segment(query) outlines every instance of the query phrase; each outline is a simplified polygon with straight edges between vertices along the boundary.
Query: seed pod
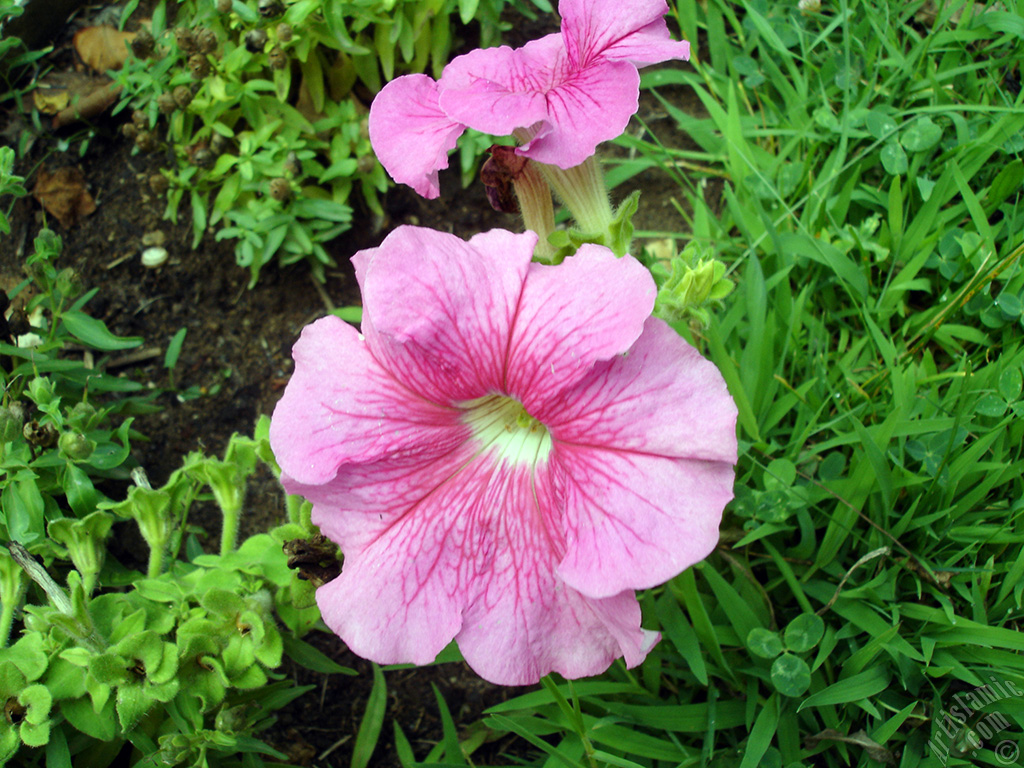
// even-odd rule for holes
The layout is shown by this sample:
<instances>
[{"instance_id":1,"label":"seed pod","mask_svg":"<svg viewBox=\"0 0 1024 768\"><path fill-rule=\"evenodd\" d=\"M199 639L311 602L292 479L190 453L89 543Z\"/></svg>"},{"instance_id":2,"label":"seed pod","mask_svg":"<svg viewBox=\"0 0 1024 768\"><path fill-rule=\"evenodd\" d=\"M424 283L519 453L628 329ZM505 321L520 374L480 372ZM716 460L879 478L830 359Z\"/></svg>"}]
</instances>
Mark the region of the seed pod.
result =
<instances>
[{"instance_id":1,"label":"seed pod","mask_svg":"<svg viewBox=\"0 0 1024 768\"><path fill-rule=\"evenodd\" d=\"M289 151L283 166L285 173L293 177L297 177L301 175L302 171L302 167L300 159L295 151Z\"/></svg>"},{"instance_id":2,"label":"seed pod","mask_svg":"<svg viewBox=\"0 0 1024 768\"><path fill-rule=\"evenodd\" d=\"M231 146L231 141L226 137L218 133L214 133L210 141L210 149L215 155L219 156L229 150Z\"/></svg>"},{"instance_id":3,"label":"seed pod","mask_svg":"<svg viewBox=\"0 0 1024 768\"><path fill-rule=\"evenodd\" d=\"M83 401L75 404L67 416L67 422L77 430L82 431L87 431L92 425L92 421L96 414L96 409L89 403Z\"/></svg>"},{"instance_id":4,"label":"seed pod","mask_svg":"<svg viewBox=\"0 0 1024 768\"><path fill-rule=\"evenodd\" d=\"M293 38L293 29L290 24L283 22L276 27L278 39L283 43L290 42Z\"/></svg>"},{"instance_id":5,"label":"seed pod","mask_svg":"<svg viewBox=\"0 0 1024 768\"><path fill-rule=\"evenodd\" d=\"M95 448L95 444L79 432L64 432L59 439L59 449L64 455L73 460L79 461L87 459L93 452Z\"/></svg>"},{"instance_id":6,"label":"seed pod","mask_svg":"<svg viewBox=\"0 0 1024 768\"><path fill-rule=\"evenodd\" d=\"M155 134L150 131L139 131L135 138L135 142L140 151L148 153L155 151L158 147L158 141Z\"/></svg>"},{"instance_id":7,"label":"seed pod","mask_svg":"<svg viewBox=\"0 0 1024 768\"><path fill-rule=\"evenodd\" d=\"M212 54L218 49L218 42L216 34L211 29L203 27L196 31L195 36L197 51L203 54Z\"/></svg>"},{"instance_id":8,"label":"seed pod","mask_svg":"<svg viewBox=\"0 0 1024 768\"><path fill-rule=\"evenodd\" d=\"M41 424L34 419L23 426L23 436L31 445L46 448L51 448L57 443L58 437L58 433L55 427L51 423Z\"/></svg>"},{"instance_id":9,"label":"seed pod","mask_svg":"<svg viewBox=\"0 0 1024 768\"><path fill-rule=\"evenodd\" d=\"M129 139L135 139L138 132L138 128L132 123L123 123L120 128L122 135Z\"/></svg>"},{"instance_id":10,"label":"seed pod","mask_svg":"<svg viewBox=\"0 0 1024 768\"><path fill-rule=\"evenodd\" d=\"M279 46L275 46L268 54L268 60L272 69L279 70L285 69L288 65L288 57Z\"/></svg>"},{"instance_id":11,"label":"seed pod","mask_svg":"<svg viewBox=\"0 0 1024 768\"><path fill-rule=\"evenodd\" d=\"M189 87L183 85L179 85L173 91L173 99L177 106L182 109L187 108L192 101L193 97L193 93Z\"/></svg>"},{"instance_id":12,"label":"seed pod","mask_svg":"<svg viewBox=\"0 0 1024 768\"><path fill-rule=\"evenodd\" d=\"M149 128L149 118L146 112L137 108L132 114L132 122L139 131Z\"/></svg>"},{"instance_id":13,"label":"seed pod","mask_svg":"<svg viewBox=\"0 0 1024 768\"><path fill-rule=\"evenodd\" d=\"M207 169L213 166L216 160L215 154L206 148L200 148L194 152L191 163L197 167Z\"/></svg>"},{"instance_id":14,"label":"seed pod","mask_svg":"<svg viewBox=\"0 0 1024 768\"><path fill-rule=\"evenodd\" d=\"M149 176L148 180L148 184L152 192L160 196L166 193L169 188L169 182L166 177L159 173L154 173Z\"/></svg>"},{"instance_id":15,"label":"seed pod","mask_svg":"<svg viewBox=\"0 0 1024 768\"><path fill-rule=\"evenodd\" d=\"M196 53L189 57L188 63L193 79L198 80L204 79L211 72L211 66L206 56L202 54Z\"/></svg>"},{"instance_id":16,"label":"seed pod","mask_svg":"<svg viewBox=\"0 0 1024 768\"><path fill-rule=\"evenodd\" d=\"M277 0L258 0L258 12L265 18L272 18L281 15L284 11L283 5Z\"/></svg>"},{"instance_id":17,"label":"seed pod","mask_svg":"<svg viewBox=\"0 0 1024 768\"><path fill-rule=\"evenodd\" d=\"M135 57L141 60L149 58L153 53L155 49L155 40L150 32L145 28L141 28L131 42L130 47Z\"/></svg>"},{"instance_id":18,"label":"seed pod","mask_svg":"<svg viewBox=\"0 0 1024 768\"><path fill-rule=\"evenodd\" d=\"M79 274L73 267L66 267L57 273L56 282L56 286L59 292L66 298L70 299L78 296L83 291L83 283Z\"/></svg>"},{"instance_id":19,"label":"seed pod","mask_svg":"<svg viewBox=\"0 0 1024 768\"><path fill-rule=\"evenodd\" d=\"M291 188L287 179L279 177L271 180L269 184L269 194L275 200L281 202L287 201L291 196Z\"/></svg>"},{"instance_id":20,"label":"seed pod","mask_svg":"<svg viewBox=\"0 0 1024 768\"><path fill-rule=\"evenodd\" d=\"M185 27L179 27L174 30L174 36L179 49L184 53L189 54L196 53L198 50L194 34L191 30Z\"/></svg>"},{"instance_id":21,"label":"seed pod","mask_svg":"<svg viewBox=\"0 0 1024 768\"><path fill-rule=\"evenodd\" d=\"M244 40L246 49L253 53L258 53L263 51L268 39L267 33L261 29L253 29L245 35Z\"/></svg>"},{"instance_id":22,"label":"seed pod","mask_svg":"<svg viewBox=\"0 0 1024 768\"><path fill-rule=\"evenodd\" d=\"M233 5L232 0L216 0L216 8L219 13L223 14L227 14L231 12Z\"/></svg>"},{"instance_id":23,"label":"seed pod","mask_svg":"<svg viewBox=\"0 0 1024 768\"><path fill-rule=\"evenodd\" d=\"M163 114L168 115L174 112L178 106L173 94L166 92L159 94L157 101L158 110Z\"/></svg>"}]
</instances>

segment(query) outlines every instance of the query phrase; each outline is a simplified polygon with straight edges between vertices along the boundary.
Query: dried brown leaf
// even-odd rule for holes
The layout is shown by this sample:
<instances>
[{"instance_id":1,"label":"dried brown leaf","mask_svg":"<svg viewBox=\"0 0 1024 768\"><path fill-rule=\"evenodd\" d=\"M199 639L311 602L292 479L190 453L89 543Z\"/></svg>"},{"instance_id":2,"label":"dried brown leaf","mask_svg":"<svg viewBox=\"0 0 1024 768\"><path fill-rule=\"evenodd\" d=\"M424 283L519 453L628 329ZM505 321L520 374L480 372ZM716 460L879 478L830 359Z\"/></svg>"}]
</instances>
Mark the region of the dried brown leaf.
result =
<instances>
[{"instance_id":1,"label":"dried brown leaf","mask_svg":"<svg viewBox=\"0 0 1024 768\"><path fill-rule=\"evenodd\" d=\"M86 65L101 73L113 69L120 69L129 55L129 44L137 34L133 32L124 32L108 25L83 28L75 34L73 43L76 51Z\"/></svg>"},{"instance_id":2,"label":"dried brown leaf","mask_svg":"<svg viewBox=\"0 0 1024 768\"><path fill-rule=\"evenodd\" d=\"M38 173L33 191L33 195L50 215L54 216L65 228L71 227L83 217L93 213L96 209L95 203L85 186L84 174L76 167L65 167L51 173L43 166Z\"/></svg>"}]
</instances>

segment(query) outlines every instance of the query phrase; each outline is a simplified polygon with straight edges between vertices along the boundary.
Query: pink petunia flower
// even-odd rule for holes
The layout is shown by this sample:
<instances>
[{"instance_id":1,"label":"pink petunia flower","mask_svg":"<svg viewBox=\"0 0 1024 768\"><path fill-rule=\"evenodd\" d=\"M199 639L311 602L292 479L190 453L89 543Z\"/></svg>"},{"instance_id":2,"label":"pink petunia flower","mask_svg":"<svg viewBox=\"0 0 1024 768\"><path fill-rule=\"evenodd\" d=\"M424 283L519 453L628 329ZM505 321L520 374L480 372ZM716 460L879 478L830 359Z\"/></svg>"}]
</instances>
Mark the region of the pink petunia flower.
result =
<instances>
[{"instance_id":1,"label":"pink petunia flower","mask_svg":"<svg viewBox=\"0 0 1024 768\"><path fill-rule=\"evenodd\" d=\"M718 370L661 320L649 317L657 290L649 272L632 257L617 258L604 246L586 245L558 267L530 263L537 235L494 230L464 241L450 234L405 225L353 258L363 297L362 334L332 315L306 327L294 349L295 372L273 415L270 437L286 489L313 501L313 520L345 553L342 574L316 592L323 619L358 654L381 663L429 663L454 637L471 668L495 684L528 684L553 670L570 679L599 673L621 655L630 667L641 662L659 636L642 629L634 590L660 584L706 556L717 543L721 512L732 495L736 409Z\"/></svg>"},{"instance_id":2,"label":"pink petunia flower","mask_svg":"<svg viewBox=\"0 0 1024 768\"><path fill-rule=\"evenodd\" d=\"M663 15L669 10L664 0L560 0L561 32L543 37L515 50L508 47L478 49L455 59L446 66L439 83L424 75L406 75L387 84L372 102L369 120L370 139L378 158L396 181L410 185L423 197L433 198L439 195L438 171L448 167L447 154L467 127L493 135L514 135L523 142L516 152L537 161L564 169L576 166L595 153L598 144L619 136L638 107L639 79L637 67L673 59L689 59L689 43L671 40Z\"/></svg>"}]
</instances>

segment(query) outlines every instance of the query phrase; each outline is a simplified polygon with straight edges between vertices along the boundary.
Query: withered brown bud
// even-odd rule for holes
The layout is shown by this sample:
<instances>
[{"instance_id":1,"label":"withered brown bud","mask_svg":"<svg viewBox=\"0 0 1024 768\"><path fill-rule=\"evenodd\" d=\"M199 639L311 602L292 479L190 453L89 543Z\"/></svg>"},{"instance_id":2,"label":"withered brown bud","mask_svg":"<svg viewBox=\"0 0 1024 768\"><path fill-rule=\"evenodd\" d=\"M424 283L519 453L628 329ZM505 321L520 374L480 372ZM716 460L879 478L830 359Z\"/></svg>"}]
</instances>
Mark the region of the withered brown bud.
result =
<instances>
[{"instance_id":1,"label":"withered brown bud","mask_svg":"<svg viewBox=\"0 0 1024 768\"><path fill-rule=\"evenodd\" d=\"M279 177L271 180L269 184L269 193L272 198L280 202L286 201L291 197L292 191L288 180L284 178Z\"/></svg>"},{"instance_id":2,"label":"withered brown bud","mask_svg":"<svg viewBox=\"0 0 1024 768\"><path fill-rule=\"evenodd\" d=\"M179 85L172 91L173 99L177 106L182 109L187 108L192 101L193 97L193 93L189 87L183 85Z\"/></svg>"},{"instance_id":3,"label":"withered brown bud","mask_svg":"<svg viewBox=\"0 0 1024 768\"><path fill-rule=\"evenodd\" d=\"M150 152L155 151L158 147L158 141L156 135L151 131L139 131L135 138L136 146L143 152Z\"/></svg>"},{"instance_id":4,"label":"withered brown bud","mask_svg":"<svg viewBox=\"0 0 1024 768\"><path fill-rule=\"evenodd\" d=\"M275 46L268 54L268 60L272 69L281 70L287 67L288 63L288 57L279 46Z\"/></svg>"},{"instance_id":5,"label":"withered brown bud","mask_svg":"<svg viewBox=\"0 0 1024 768\"><path fill-rule=\"evenodd\" d=\"M138 130L143 130L149 127L149 118L146 112L137 108L132 114L132 122Z\"/></svg>"},{"instance_id":6,"label":"withered brown bud","mask_svg":"<svg viewBox=\"0 0 1024 768\"><path fill-rule=\"evenodd\" d=\"M123 123L120 128L122 135L129 139L135 139L138 132L138 128L132 123Z\"/></svg>"},{"instance_id":7,"label":"withered brown bud","mask_svg":"<svg viewBox=\"0 0 1024 768\"><path fill-rule=\"evenodd\" d=\"M290 24L283 22L276 27L278 39L284 43L290 42L293 38L293 29Z\"/></svg>"},{"instance_id":8,"label":"withered brown bud","mask_svg":"<svg viewBox=\"0 0 1024 768\"><path fill-rule=\"evenodd\" d=\"M491 156L483 163L480 173L481 181L485 187L487 198L493 209L506 213L517 213L520 207L515 192L514 181L523 171L529 159L515 154L514 147L494 145L489 150Z\"/></svg>"},{"instance_id":9,"label":"withered brown bud","mask_svg":"<svg viewBox=\"0 0 1024 768\"><path fill-rule=\"evenodd\" d=\"M226 14L231 12L233 4L231 0L216 0L216 8L219 13Z\"/></svg>"},{"instance_id":10,"label":"withered brown bud","mask_svg":"<svg viewBox=\"0 0 1024 768\"><path fill-rule=\"evenodd\" d=\"M212 54L217 50L218 42L216 34L211 29L203 27L196 31L195 35L195 39L198 52L204 54Z\"/></svg>"},{"instance_id":11,"label":"withered brown bud","mask_svg":"<svg viewBox=\"0 0 1024 768\"><path fill-rule=\"evenodd\" d=\"M141 28L131 42L130 47L134 56L139 59L147 59L152 55L155 49L155 40L149 30L145 28Z\"/></svg>"},{"instance_id":12,"label":"withered brown bud","mask_svg":"<svg viewBox=\"0 0 1024 768\"><path fill-rule=\"evenodd\" d=\"M211 67L209 62L205 55L197 53L190 55L188 62L188 66L193 78L199 80L204 78L211 72Z\"/></svg>"},{"instance_id":13,"label":"withered brown bud","mask_svg":"<svg viewBox=\"0 0 1024 768\"><path fill-rule=\"evenodd\" d=\"M268 39L267 33L261 29L255 29L248 32L244 38L244 42L246 49L253 53L258 53L263 51Z\"/></svg>"},{"instance_id":14,"label":"withered brown bud","mask_svg":"<svg viewBox=\"0 0 1024 768\"><path fill-rule=\"evenodd\" d=\"M277 0L259 0L257 7L260 14L265 18L272 18L281 15L284 11L283 5Z\"/></svg>"},{"instance_id":15,"label":"withered brown bud","mask_svg":"<svg viewBox=\"0 0 1024 768\"><path fill-rule=\"evenodd\" d=\"M59 436L55 427L51 424L40 424L35 419L25 424L23 431L23 436L31 445L43 448L51 448L56 444Z\"/></svg>"},{"instance_id":16,"label":"withered brown bud","mask_svg":"<svg viewBox=\"0 0 1024 768\"><path fill-rule=\"evenodd\" d=\"M171 93L164 92L159 95L157 99L158 108L161 113L166 115L174 112L178 106L174 97Z\"/></svg>"},{"instance_id":17,"label":"withered brown bud","mask_svg":"<svg viewBox=\"0 0 1024 768\"><path fill-rule=\"evenodd\" d=\"M179 49L186 54L193 54L198 50L194 34L190 29L183 27L179 27L174 30L174 36Z\"/></svg>"},{"instance_id":18,"label":"withered brown bud","mask_svg":"<svg viewBox=\"0 0 1024 768\"><path fill-rule=\"evenodd\" d=\"M159 196L161 196L166 193L169 188L169 181L165 176L159 173L154 173L149 176L148 180L148 184L152 192Z\"/></svg>"},{"instance_id":19,"label":"withered brown bud","mask_svg":"<svg viewBox=\"0 0 1024 768\"><path fill-rule=\"evenodd\" d=\"M302 171L302 165L300 159L295 151L289 151L284 162L283 167L285 173L295 177L301 175Z\"/></svg>"},{"instance_id":20,"label":"withered brown bud","mask_svg":"<svg viewBox=\"0 0 1024 768\"><path fill-rule=\"evenodd\" d=\"M212 167L216 160L216 156L213 152L206 148L200 148L193 153L192 160L193 165L204 169Z\"/></svg>"}]
</instances>

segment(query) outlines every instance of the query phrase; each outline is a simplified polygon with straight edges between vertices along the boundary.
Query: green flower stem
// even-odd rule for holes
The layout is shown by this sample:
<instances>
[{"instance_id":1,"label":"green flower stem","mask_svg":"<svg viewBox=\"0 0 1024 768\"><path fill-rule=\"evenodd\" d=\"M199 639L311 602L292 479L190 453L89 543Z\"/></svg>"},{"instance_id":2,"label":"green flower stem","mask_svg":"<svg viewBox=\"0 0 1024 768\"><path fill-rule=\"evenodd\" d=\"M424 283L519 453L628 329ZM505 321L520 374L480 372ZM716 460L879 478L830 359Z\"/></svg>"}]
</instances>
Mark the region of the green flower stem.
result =
<instances>
[{"instance_id":1,"label":"green flower stem","mask_svg":"<svg viewBox=\"0 0 1024 768\"><path fill-rule=\"evenodd\" d=\"M552 260L555 250L548 241L548 237L555 229L554 213L550 188L542 175L537 169L537 165L531 161L526 163L522 171L513 181L525 228L538 234L539 239L535 252L535 258L548 263Z\"/></svg>"},{"instance_id":2,"label":"green flower stem","mask_svg":"<svg viewBox=\"0 0 1024 768\"><path fill-rule=\"evenodd\" d=\"M538 164L545 178L556 195L568 208L579 229L584 233L605 234L615 217L608 196L607 190L595 156L592 156L581 164L568 169L562 169L557 166Z\"/></svg>"}]
</instances>

